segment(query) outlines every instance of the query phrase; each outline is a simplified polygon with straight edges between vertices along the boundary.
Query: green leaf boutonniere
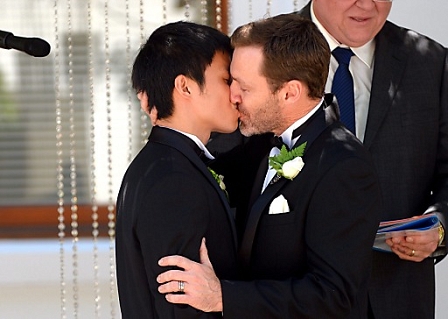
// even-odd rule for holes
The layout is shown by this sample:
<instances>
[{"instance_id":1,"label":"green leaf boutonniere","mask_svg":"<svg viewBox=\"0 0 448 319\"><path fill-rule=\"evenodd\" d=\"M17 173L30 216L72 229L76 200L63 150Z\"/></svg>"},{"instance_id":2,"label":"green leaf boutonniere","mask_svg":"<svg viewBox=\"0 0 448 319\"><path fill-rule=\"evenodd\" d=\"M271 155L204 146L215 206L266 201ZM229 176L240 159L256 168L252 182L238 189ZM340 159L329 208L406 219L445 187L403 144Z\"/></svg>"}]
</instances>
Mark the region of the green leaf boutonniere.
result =
<instances>
[{"instance_id":1,"label":"green leaf boutonniere","mask_svg":"<svg viewBox=\"0 0 448 319\"><path fill-rule=\"evenodd\" d=\"M284 144L281 149L279 154L275 156L269 157L269 165L276 170L279 175L288 179L293 180L299 173L303 169L304 163L302 157L306 146L306 142L305 142L290 151L289 152Z\"/></svg>"},{"instance_id":2,"label":"green leaf boutonniere","mask_svg":"<svg viewBox=\"0 0 448 319\"><path fill-rule=\"evenodd\" d=\"M224 180L224 176L222 175L217 174L214 170L209 167L208 168L213 177L216 181L221 189L222 190L223 190L227 197L228 199L228 194L226 188L226 187L223 180Z\"/></svg>"}]
</instances>

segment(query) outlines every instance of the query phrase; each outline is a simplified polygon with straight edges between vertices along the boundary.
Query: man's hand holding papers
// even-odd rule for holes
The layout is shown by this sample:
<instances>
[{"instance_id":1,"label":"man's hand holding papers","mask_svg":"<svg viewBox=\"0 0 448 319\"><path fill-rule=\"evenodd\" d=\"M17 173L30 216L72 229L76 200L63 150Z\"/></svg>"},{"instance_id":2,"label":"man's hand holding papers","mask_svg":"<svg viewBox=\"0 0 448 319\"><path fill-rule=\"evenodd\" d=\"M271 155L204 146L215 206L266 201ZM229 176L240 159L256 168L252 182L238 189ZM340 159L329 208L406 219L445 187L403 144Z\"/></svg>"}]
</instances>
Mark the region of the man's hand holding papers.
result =
<instances>
[{"instance_id":1,"label":"man's hand holding papers","mask_svg":"<svg viewBox=\"0 0 448 319\"><path fill-rule=\"evenodd\" d=\"M381 222L376 236L373 248L379 251L392 252L398 255L399 258L418 262L430 256L432 252L436 249L435 244L435 238L438 238L440 222L436 214L432 213L404 219Z\"/></svg>"}]
</instances>

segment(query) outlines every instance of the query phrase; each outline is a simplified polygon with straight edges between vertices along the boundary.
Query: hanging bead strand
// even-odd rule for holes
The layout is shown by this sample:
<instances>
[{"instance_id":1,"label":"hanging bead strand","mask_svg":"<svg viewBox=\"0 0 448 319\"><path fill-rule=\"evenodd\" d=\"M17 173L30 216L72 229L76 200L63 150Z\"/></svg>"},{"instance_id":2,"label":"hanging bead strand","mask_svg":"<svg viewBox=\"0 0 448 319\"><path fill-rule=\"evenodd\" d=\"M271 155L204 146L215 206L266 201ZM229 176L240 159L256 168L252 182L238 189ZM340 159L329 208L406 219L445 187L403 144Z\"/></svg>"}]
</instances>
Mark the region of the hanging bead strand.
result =
<instances>
[{"instance_id":1,"label":"hanging bead strand","mask_svg":"<svg viewBox=\"0 0 448 319\"><path fill-rule=\"evenodd\" d=\"M252 21L253 19L253 11L252 0L248 0L248 15L249 21Z\"/></svg>"},{"instance_id":2,"label":"hanging bead strand","mask_svg":"<svg viewBox=\"0 0 448 319\"><path fill-rule=\"evenodd\" d=\"M216 6L216 28L221 31L222 31L222 13L221 0L216 0L215 4Z\"/></svg>"},{"instance_id":3,"label":"hanging bead strand","mask_svg":"<svg viewBox=\"0 0 448 319\"><path fill-rule=\"evenodd\" d=\"M95 126L94 81L94 71L92 29L92 0L89 0L87 6L88 28L88 60L89 66L88 71L89 73L90 113L90 178L91 208L93 248L93 269L95 313L95 318L100 318L100 293L99 282L98 239L99 233L98 210L96 195L96 182L95 145Z\"/></svg>"},{"instance_id":4,"label":"hanging bead strand","mask_svg":"<svg viewBox=\"0 0 448 319\"><path fill-rule=\"evenodd\" d=\"M140 143L142 146L145 145L146 141L148 137L148 117L144 111L140 108ZM144 1L140 0L140 42L141 46L146 41L145 36L144 15ZM165 6L164 9L166 13L166 0L165 2Z\"/></svg>"},{"instance_id":5,"label":"hanging bead strand","mask_svg":"<svg viewBox=\"0 0 448 319\"><path fill-rule=\"evenodd\" d=\"M270 0L268 0L267 3L266 16L269 17L271 16L271 11L272 1Z\"/></svg>"},{"instance_id":6,"label":"hanging bead strand","mask_svg":"<svg viewBox=\"0 0 448 319\"><path fill-rule=\"evenodd\" d=\"M293 11L298 11L299 7L298 9L298 0L293 0Z\"/></svg>"},{"instance_id":7,"label":"hanging bead strand","mask_svg":"<svg viewBox=\"0 0 448 319\"><path fill-rule=\"evenodd\" d=\"M167 22L167 0L162 0L162 22L164 26Z\"/></svg>"},{"instance_id":8,"label":"hanging bead strand","mask_svg":"<svg viewBox=\"0 0 448 319\"><path fill-rule=\"evenodd\" d=\"M207 25L208 21L208 13L207 4L207 0L201 0L201 23L205 25Z\"/></svg>"},{"instance_id":9,"label":"hanging bead strand","mask_svg":"<svg viewBox=\"0 0 448 319\"><path fill-rule=\"evenodd\" d=\"M74 318L78 319L79 298L78 275L78 216L77 193L76 147L75 120L74 90L73 65L72 25L72 13L71 0L67 0L67 32L68 52L69 96L69 132L70 148L69 152L70 166L70 170L71 210L71 224L72 246L73 288L73 304L74 308L73 313Z\"/></svg>"},{"instance_id":10,"label":"hanging bead strand","mask_svg":"<svg viewBox=\"0 0 448 319\"><path fill-rule=\"evenodd\" d=\"M111 93L110 64L109 32L109 15L108 0L106 0L104 7L105 31L105 47L106 91L107 127L107 141L108 155L107 159L108 183L108 224L109 246L109 266L110 270L109 277L110 299L110 318L115 319L115 289L116 285L115 274L115 249L114 245L115 239L114 205L113 190L112 161L112 129L111 106Z\"/></svg>"},{"instance_id":11,"label":"hanging bead strand","mask_svg":"<svg viewBox=\"0 0 448 319\"><path fill-rule=\"evenodd\" d=\"M190 19L190 2L187 0L183 1L185 2L184 8L185 10L184 15L187 21L191 20Z\"/></svg>"},{"instance_id":12,"label":"hanging bead strand","mask_svg":"<svg viewBox=\"0 0 448 319\"><path fill-rule=\"evenodd\" d=\"M132 149L133 140L132 138L133 134L132 127L132 92L131 75L132 71L131 50L130 23L130 19L129 0L125 0L126 24L126 59L127 71L126 76L127 80L126 84L127 88L127 107L128 129L128 156L127 161L130 162L133 154Z\"/></svg>"},{"instance_id":13,"label":"hanging bead strand","mask_svg":"<svg viewBox=\"0 0 448 319\"><path fill-rule=\"evenodd\" d=\"M229 36L232 32L232 27L233 29L232 23L233 25L232 16L232 9L233 11L232 4L232 0L227 0L227 26L228 34Z\"/></svg>"},{"instance_id":14,"label":"hanging bead strand","mask_svg":"<svg viewBox=\"0 0 448 319\"><path fill-rule=\"evenodd\" d=\"M60 279L60 319L66 319L66 293L65 270L65 252L64 248L65 234L64 209L64 185L63 162L63 149L62 116L60 90L60 50L58 20L58 0L55 0L54 5L54 15L55 37L53 53L54 53L55 94L55 99L56 103L55 107L56 123L56 145L57 167L56 173L57 175L58 220L59 255L59 259L60 267L59 271Z\"/></svg>"}]
</instances>

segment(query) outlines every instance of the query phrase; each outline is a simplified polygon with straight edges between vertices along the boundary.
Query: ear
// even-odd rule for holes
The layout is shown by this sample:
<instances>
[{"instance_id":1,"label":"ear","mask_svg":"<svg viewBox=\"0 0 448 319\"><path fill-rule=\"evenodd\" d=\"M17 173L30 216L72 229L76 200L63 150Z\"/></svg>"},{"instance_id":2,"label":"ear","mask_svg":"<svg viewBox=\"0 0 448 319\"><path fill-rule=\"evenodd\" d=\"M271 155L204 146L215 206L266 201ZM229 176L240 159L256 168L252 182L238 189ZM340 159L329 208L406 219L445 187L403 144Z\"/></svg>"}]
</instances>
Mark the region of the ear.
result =
<instances>
[{"instance_id":1,"label":"ear","mask_svg":"<svg viewBox=\"0 0 448 319\"><path fill-rule=\"evenodd\" d=\"M155 107L151 108L151 109L149 113L149 117L151 121L152 125L153 126L157 125L158 117L158 112L156 107Z\"/></svg>"},{"instance_id":2,"label":"ear","mask_svg":"<svg viewBox=\"0 0 448 319\"><path fill-rule=\"evenodd\" d=\"M283 102L287 104L295 104L301 97L305 92L303 83L300 81L296 80L293 80L286 82L280 90L280 97Z\"/></svg>"},{"instance_id":3,"label":"ear","mask_svg":"<svg viewBox=\"0 0 448 319\"><path fill-rule=\"evenodd\" d=\"M184 75L181 74L177 76L174 81L174 88L177 92L179 94L182 96L187 97L189 97L191 93L190 88L189 90L190 79L188 78Z\"/></svg>"},{"instance_id":4,"label":"ear","mask_svg":"<svg viewBox=\"0 0 448 319\"><path fill-rule=\"evenodd\" d=\"M150 114L149 109L149 105L148 96L146 92L139 92L137 95L138 99L140 100L140 104L141 108L145 113L149 115Z\"/></svg>"}]
</instances>

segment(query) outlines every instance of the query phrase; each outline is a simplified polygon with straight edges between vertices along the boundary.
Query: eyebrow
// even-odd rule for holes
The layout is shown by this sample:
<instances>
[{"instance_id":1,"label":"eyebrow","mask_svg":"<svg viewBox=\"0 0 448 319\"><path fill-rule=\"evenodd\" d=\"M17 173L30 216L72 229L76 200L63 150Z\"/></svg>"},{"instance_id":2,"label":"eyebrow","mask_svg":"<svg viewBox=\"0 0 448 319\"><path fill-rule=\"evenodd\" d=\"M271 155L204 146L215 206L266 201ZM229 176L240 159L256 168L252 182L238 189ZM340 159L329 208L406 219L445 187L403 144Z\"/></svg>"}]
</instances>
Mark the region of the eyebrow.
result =
<instances>
[{"instance_id":1,"label":"eyebrow","mask_svg":"<svg viewBox=\"0 0 448 319\"><path fill-rule=\"evenodd\" d=\"M241 79L234 77L230 72L230 75L233 81L235 81L241 84L245 84L244 81L241 80Z\"/></svg>"}]
</instances>

